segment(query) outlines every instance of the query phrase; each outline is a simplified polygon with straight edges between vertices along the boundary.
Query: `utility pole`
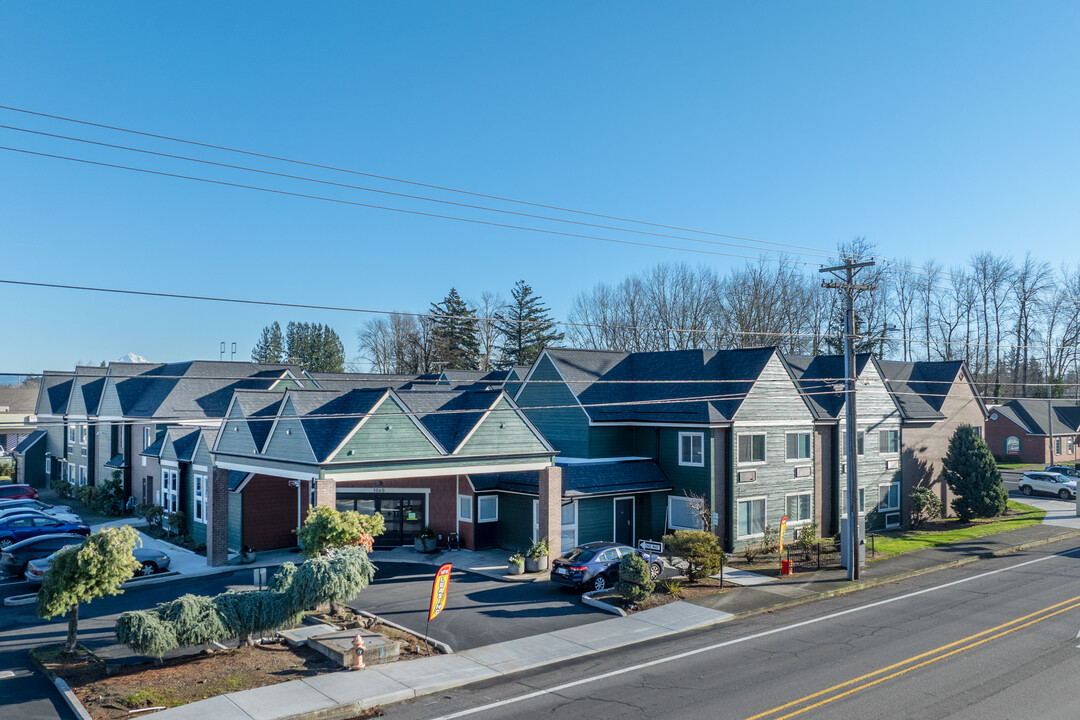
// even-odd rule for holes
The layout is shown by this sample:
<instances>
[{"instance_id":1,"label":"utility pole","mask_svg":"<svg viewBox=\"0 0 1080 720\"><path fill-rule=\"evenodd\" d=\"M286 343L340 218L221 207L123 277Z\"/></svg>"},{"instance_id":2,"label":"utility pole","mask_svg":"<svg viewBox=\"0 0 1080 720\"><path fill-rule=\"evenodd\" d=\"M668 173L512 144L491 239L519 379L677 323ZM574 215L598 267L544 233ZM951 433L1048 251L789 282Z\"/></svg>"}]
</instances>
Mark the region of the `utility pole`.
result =
<instances>
[{"instance_id":1,"label":"utility pole","mask_svg":"<svg viewBox=\"0 0 1080 720\"><path fill-rule=\"evenodd\" d=\"M876 265L873 261L857 262L855 256L843 256L844 265L822 268L818 272L833 274L839 281L822 283L822 288L837 289L843 291L845 324L845 351L844 355L846 424L845 449L847 460L846 487L847 517L844 522L843 541L846 545L848 561L847 565L848 579L853 581L860 579L861 569L862 523L859 516L857 474L857 448L856 369L854 345L855 331L854 300L857 292L875 290L877 285L855 284L855 277L859 269Z\"/></svg>"}]
</instances>

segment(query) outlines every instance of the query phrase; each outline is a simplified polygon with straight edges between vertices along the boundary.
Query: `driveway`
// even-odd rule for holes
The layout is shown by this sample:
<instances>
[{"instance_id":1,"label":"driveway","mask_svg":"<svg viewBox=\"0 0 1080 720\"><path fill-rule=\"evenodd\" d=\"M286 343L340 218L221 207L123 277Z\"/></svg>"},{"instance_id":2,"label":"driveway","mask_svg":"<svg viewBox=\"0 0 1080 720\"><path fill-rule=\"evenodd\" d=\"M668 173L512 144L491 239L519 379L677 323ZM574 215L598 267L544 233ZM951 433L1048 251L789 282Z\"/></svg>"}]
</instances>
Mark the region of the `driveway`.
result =
<instances>
[{"instance_id":1,"label":"driveway","mask_svg":"<svg viewBox=\"0 0 1080 720\"><path fill-rule=\"evenodd\" d=\"M564 590L548 581L532 582L505 582L454 569L451 577L447 607L430 625L427 635L445 643L457 651L577 626L610 618L608 614L584 605L578 594ZM424 565L387 562L380 562L374 583L347 605L373 613L424 635L435 568Z\"/></svg>"}]
</instances>

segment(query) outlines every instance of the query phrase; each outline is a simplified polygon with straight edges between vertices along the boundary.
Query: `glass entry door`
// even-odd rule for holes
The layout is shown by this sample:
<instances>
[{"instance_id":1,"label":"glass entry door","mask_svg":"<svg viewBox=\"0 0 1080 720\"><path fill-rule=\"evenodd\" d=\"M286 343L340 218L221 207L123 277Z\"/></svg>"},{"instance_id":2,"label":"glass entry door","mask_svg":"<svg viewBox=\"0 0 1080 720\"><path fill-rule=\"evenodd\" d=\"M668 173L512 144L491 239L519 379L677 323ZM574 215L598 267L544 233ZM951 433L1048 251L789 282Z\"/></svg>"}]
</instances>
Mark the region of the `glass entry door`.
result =
<instances>
[{"instance_id":1,"label":"glass entry door","mask_svg":"<svg viewBox=\"0 0 1080 720\"><path fill-rule=\"evenodd\" d=\"M425 525L425 499L423 495L410 494L364 493L338 494L337 505L339 510L355 510L363 514L382 513L385 523L385 533L375 539L375 546L380 547L389 547L412 544L414 537Z\"/></svg>"}]
</instances>

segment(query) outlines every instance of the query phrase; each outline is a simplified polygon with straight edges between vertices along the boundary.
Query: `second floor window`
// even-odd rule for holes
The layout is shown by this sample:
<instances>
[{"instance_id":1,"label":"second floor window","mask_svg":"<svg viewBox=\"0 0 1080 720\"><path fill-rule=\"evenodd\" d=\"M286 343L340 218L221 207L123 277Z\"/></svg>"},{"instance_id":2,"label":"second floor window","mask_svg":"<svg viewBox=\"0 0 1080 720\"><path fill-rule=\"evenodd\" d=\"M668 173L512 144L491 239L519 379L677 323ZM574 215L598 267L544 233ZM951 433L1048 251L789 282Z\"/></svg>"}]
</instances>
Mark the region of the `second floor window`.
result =
<instances>
[{"instance_id":1,"label":"second floor window","mask_svg":"<svg viewBox=\"0 0 1080 720\"><path fill-rule=\"evenodd\" d=\"M77 434L76 425L68 425L68 441L71 445L76 442Z\"/></svg>"},{"instance_id":2,"label":"second floor window","mask_svg":"<svg viewBox=\"0 0 1080 720\"><path fill-rule=\"evenodd\" d=\"M760 434L740 435L738 439L738 463L760 463L766 461L765 434Z\"/></svg>"},{"instance_id":3,"label":"second floor window","mask_svg":"<svg viewBox=\"0 0 1080 720\"><path fill-rule=\"evenodd\" d=\"M787 460L809 459L811 456L811 437L810 433L788 433L786 436L787 450Z\"/></svg>"},{"instance_id":4,"label":"second floor window","mask_svg":"<svg viewBox=\"0 0 1080 720\"><path fill-rule=\"evenodd\" d=\"M679 465L704 466L703 451L703 433L679 433Z\"/></svg>"},{"instance_id":5,"label":"second floor window","mask_svg":"<svg viewBox=\"0 0 1080 720\"><path fill-rule=\"evenodd\" d=\"M194 521L202 523L206 523L205 506L206 476L196 473L193 477L193 507Z\"/></svg>"},{"instance_id":6,"label":"second floor window","mask_svg":"<svg viewBox=\"0 0 1080 720\"><path fill-rule=\"evenodd\" d=\"M147 427L143 427L143 450L149 447L151 443L151 430Z\"/></svg>"},{"instance_id":7,"label":"second floor window","mask_svg":"<svg viewBox=\"0 0 1080 720\"><path fill-rule=\"evenodd\" d=\"M86 444L87 442L88 428L87 424L80 424L79 429L79 444Z\"/></svg>"},{"instance_id":8,"label":"second floor window","mask_svg":"<svg viewBox=\"0 0 1080 720\"><path fill-rule=\"evenodd\" d=\"M900 450L899 441L900 443L900 434L899 430L883 430L879 432L879 452L884 453L898 453Z\"/></svg>"},{"instance_id":9,"label":"second floor window","mask_svg":"<svg viewBox=\"0 0 1080 720\"><path fill-rule=\"evenodd\" d=\"M856 437L856 449L857 455L862 456L864 453L864 437L865 433L862 431L858 431ZM847 451L847 435L846 431L842 431L840 437L840 450L842 455L846 455Z\"/></svg>"}]
</instances>

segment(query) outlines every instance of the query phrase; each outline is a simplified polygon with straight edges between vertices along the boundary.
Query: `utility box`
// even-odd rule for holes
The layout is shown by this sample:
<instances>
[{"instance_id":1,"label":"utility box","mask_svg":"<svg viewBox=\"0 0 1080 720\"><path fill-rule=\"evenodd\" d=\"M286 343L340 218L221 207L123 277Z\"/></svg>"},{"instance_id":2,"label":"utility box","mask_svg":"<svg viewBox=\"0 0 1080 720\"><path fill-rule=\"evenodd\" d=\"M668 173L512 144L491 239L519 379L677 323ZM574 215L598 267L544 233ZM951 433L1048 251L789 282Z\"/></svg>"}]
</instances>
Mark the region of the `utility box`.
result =
<instances>
[{"instance_id":1,"label":"utility box","mask_svg":"<svg viewBox=\"0 0 1080 720\"><path fill-rule=\"evenodd\" d=\"M846 531L850 523L848 519L841 519L840 541L841 545L841 566L846 569L850 567L850 543L847 539ZM858 566L861 568L865 567L866 561L866 544L865 519L861 515L857 518L859 543L858 550Z\"/></svg>"}]
</instances>

